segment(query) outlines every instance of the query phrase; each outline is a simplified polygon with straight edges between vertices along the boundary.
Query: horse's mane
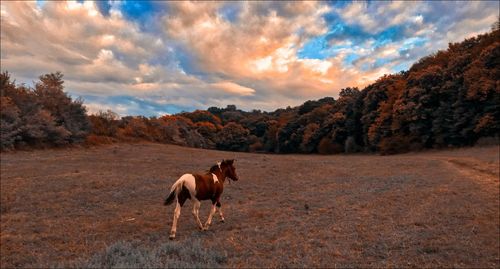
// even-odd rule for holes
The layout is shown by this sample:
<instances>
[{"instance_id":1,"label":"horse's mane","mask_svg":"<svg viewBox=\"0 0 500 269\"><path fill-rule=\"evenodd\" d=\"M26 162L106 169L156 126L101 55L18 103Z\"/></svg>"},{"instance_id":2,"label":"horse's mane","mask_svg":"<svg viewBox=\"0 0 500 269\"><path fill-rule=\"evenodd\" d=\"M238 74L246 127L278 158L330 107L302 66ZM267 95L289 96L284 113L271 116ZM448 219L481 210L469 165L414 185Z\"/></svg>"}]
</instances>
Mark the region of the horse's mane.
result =
<instances>
[{"instance_id":1,"label":"horse's mane","mask_svg":"<svg viewBox=\"0 0 500 269\"><path fill-rule=\"evenodd\" d=\"M220 165L216 164L214 165L206 172L211 173L212 173L218 170L219 170L219 166Z\"/></svg>"}]
</instances>

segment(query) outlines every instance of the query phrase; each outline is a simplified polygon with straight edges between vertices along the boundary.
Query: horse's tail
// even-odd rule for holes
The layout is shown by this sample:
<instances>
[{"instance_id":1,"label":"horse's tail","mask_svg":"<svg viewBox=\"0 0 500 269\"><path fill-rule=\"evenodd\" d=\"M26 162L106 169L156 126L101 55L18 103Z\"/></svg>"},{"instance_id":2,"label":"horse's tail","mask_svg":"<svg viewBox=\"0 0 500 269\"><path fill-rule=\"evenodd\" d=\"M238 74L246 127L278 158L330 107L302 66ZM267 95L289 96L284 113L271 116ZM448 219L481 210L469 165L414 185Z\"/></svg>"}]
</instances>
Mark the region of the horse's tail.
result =
<instances>
[{"instance_id":1,"label":"horse's tail","mask_svg":"<svg viewBox=\"0 0 500 269\"><path fill-rule=\"evenodd\" d=\"M183 181L179 179L172 185L171 190L167 198L165 199L164 204L166 206L172 204L183 185Z\"/></svg>"}]
</instances>

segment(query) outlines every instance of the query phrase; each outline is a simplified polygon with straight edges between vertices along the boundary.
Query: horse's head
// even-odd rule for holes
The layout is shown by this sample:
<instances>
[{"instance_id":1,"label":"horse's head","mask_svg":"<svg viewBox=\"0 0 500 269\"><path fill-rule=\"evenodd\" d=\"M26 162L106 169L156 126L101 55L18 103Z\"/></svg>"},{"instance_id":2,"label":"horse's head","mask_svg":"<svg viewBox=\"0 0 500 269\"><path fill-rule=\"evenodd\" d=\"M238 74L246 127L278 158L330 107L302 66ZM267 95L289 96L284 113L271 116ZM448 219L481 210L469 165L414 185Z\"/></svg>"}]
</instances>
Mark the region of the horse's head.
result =
<instances>
[{"instance_id":1,"label":"horse's head","mask_svg":"<svg viewBox=\"0 0 500 269\"><path fill-rule=\"evenodd\" d=\"M221 166L223 166L227 167L226 171L226 176L231 179L235 181L236 181L239 179L237 173L236 174L236 169L234 165L235 160L231 159L233 160L223 160L221 164Z\"/></svg>"}]
</instances>

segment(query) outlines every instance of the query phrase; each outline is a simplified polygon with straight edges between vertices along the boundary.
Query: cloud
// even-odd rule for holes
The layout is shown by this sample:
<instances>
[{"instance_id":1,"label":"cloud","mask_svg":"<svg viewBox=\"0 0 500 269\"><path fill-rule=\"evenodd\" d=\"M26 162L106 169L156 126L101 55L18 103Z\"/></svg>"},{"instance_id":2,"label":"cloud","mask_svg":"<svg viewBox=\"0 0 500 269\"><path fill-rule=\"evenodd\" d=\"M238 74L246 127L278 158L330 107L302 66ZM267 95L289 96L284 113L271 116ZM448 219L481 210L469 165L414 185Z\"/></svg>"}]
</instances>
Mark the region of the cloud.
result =
<instances>
[{"instance_id":1,"label":"cloud","mask_svg":"<svg viewBox=\"0 0 500 269\"><path fill-rule=\"evenodd\" d=\"M35 58L60 68L61 71L85 68L85 77L99 79L104 69L118 69L108 73L133 73L138 64L149 58L153 57L160 48L155 37L141 33L133 23L125 21L118 12L112 12L109 17L105 17L100 14L92 2L86 2L82 4L75 2L51 2L44 4L41 9L34 2L2 2L2 9L8 16L2 16L2 52L6 52L5 59L19 59L28 54ZM121 59L116 58L115 55L127 55ZM25 69L17 68L16 72L21 73ZM121 80L124 76L114 76ZM21 62L21 66L30 64ZM16 68L16 65L8 65L12 68ZM38 70L44 72L54 70Z\"/></svg>"},{"instance_id":2,"label":"cloud","mask_svg":"<svg viewBox=\"0 0 500 269\"><path fill-rule=\"evenodd\" d=\"M240 3L238 20L234 22L226 20L224 15L219 13L222 4L213 2L200 4L188 2L172 2L171 7L172 15L165 17L165 31L168 36L180 42L190 50L199 68L205 72L212 73L217 73L228 76L242 78L261 73L265 67L266 57L273 57L272 62L273 66L283 71L287 66L286 52L292 50L287 45L299 46L302 41L311 36L322 33L327 29L320 15L328 11L327 7L314 2L286 3L281 4L270 2Z\"/></svg>"},{"instance_id":3,"label":"cloud","mask_svg":"<svg viewBox=\"0 0 500 269\"><path fill-rule=\"evenodd\" d=\"M255 92L255 90L251 88L245 87L229 81L225 81L223 82L213 83L212 86L227 92L236 94L244 96L253 95Z\"/></svg>"}]
</instances>

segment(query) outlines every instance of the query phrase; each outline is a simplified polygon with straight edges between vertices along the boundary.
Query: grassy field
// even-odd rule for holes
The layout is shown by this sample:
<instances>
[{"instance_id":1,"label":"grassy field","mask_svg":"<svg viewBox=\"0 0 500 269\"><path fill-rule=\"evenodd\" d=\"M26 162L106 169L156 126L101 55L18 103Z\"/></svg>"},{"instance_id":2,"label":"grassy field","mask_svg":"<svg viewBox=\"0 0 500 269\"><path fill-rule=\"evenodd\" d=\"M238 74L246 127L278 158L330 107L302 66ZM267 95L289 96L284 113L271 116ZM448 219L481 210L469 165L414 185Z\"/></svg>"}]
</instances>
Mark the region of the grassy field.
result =
<instances>
[{"instance_id":1,"label":"grassy field","mask_svg":"<svg viewBox=\"0 0 500 269\"><path fill-rule=\"evenodd\" d=\"M309 155L270 155L213 151L158 144L122 144L96 148L34 151L1 154L1 267L79 266L100 267L149 266L204 267L429 267L487 267L496 268L500 267L499 218L499 150L498 146L388 156L362 155L313 156ZM235 158L240 180L226 185L222 200L226 222L219 224L217 215L209 231L197 231L189 202L183 207L175 241L168 240L174 206L164 207L162 203L172 183L184 173L205 170L221 158ZM202 222L208 217L209 202L203 202L201 210Z\"/></svg>"}]
</instances>

